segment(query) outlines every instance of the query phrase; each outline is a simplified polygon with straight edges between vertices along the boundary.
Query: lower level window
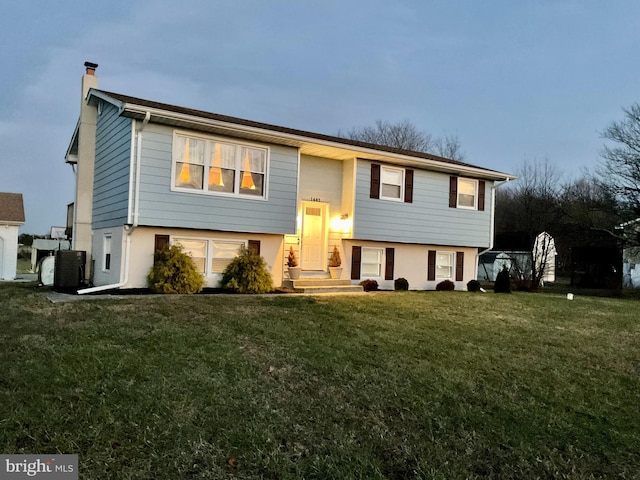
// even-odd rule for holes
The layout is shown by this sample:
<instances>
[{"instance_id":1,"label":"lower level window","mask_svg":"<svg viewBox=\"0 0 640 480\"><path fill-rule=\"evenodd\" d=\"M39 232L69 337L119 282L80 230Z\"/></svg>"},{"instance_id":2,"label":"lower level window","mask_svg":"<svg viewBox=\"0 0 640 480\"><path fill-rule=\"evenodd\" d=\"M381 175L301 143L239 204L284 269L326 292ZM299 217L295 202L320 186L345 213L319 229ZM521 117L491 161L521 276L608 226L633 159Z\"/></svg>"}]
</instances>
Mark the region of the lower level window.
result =
<instances>
[{"instance_id":1,"label":"lower level window","mask_svg":"<svg viewBox=\"0 0 640 480\"><path fill-rule=\"evenodd\" d=\"M246 246L246 242L239 240L232 240L228 241L220 240L192 239L186 238L173 238L173 243L182 247L184 253L190 256L194 262L199 272L204 275L218 274L223 273L228 264L237 256L240 246Z\"/></svg>"},{"instance_id":2,"label":"lower level window","mask_svg":"<svg viewBox=\"0 0 640 480\"><path fill-rule=\"evenodd\" d=\"M111 234L104 235L103 248L103 271L107 272L110 271L111 257L111 250L112 238Z\"/></svg>"},{"instance_id":3,"label":"lower level window","mask_svg":"<svg viewBox=\"0 0 640 480\"><path fill-rule=\"evenodd\" d=\"M436 257L436 278L449 279L453 278L454 255L453 252L437 252Z\"/></svg>"},{"instance_id":4,"label":"lower level window","mask_svg":"<svg viewBox=\"0 0 640 480\"><path fill-rule=\"evenodd\" d=\"M382 258L383 250L379 248L371 248L363 247L361 254L361 277L380 277L382 270Z\"/></svg>"}]
</instances>

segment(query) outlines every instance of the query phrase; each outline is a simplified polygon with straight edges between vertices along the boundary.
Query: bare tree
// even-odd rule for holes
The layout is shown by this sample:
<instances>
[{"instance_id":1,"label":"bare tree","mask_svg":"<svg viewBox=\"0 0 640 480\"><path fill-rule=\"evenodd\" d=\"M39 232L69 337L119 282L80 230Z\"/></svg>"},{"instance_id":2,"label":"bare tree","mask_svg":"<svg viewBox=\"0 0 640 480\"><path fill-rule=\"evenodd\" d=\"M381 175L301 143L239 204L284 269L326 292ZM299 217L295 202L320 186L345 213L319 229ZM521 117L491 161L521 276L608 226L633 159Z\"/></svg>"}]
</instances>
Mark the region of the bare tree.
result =
<instances>
[{"instance_id":1,"label":"bare tree","mask_svg":"<svg viewBox=\"0 0 640 480\"><path fill-rule=\"evenodd\" d=\"M377 120L373 126L359 127L353 128L346 133L338 132L338 136L360 141L407 150L429 153L451 159L461 161L464 157L460 143L456 136L435 137L428 133L421 131L412 123L407 120L394 124L385 121Z\"/></svg>"},{"instance_id":2,"label":"bare tree","mask_svg":"<svg viewBox=\"0 0 640 480\"><path fill-rule=\"evenodd\" d=\"M620 202L625 211L626 215L629 219L640 217L640 104L637 103L628 108L622 108L626 116L623 120L611 123L602 133L603 138L612 143L606 144L601 154L603 161L598 172L602 178L602 183Z\"/></svg>"}]
</instances>

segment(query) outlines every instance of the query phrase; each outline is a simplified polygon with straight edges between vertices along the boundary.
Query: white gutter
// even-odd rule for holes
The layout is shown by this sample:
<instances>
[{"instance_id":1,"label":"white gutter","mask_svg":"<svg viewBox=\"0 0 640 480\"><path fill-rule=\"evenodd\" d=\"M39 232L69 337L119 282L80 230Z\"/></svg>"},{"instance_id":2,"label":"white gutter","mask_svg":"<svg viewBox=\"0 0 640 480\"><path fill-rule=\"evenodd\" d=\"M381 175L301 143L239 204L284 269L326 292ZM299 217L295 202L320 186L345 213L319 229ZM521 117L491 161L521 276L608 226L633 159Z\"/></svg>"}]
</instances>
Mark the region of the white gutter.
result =
<instances>
[{"instance_id":1,"label":"white gutter","mask_svg":"<svg viewBox=\"0 0 640 480\"><path fill-rule=\"evenodd\" d=\"M501 182L497 182L492 186L491 205L490 238L490 242L489 247L482 251L478 252L475 264L475 273L474 278L477 279L478 277L479 261L479 257L485 253L492 250L494 245L495 225L495 192L500 186L507 184L510 180L509 176Z\"/></svg>"},{"instance_id":2,"label":"white gutter","mask_svg":"<svg viewBox=\"0 0 640 480\"><path fill-rule=\"evenodd\" d=\"M129 281L130 264L131 236L138 224L138 206L139 196L140 174L141 155L142 131L149 121L151 116L150 112L146 112L145 117L142 123L136 133L137 146L136 151L136 159L135 184L133 183L133 179L130 175L130 186L135 185L135 190L134 195L135 199L133 211L133 224L124 225L124 229L127 233L126 239L124 265L124 277L119 283L94 287L78 290L79 295L94 293L107 290L116 289L125 286ZM131 206L129 201L129 215L131 212ZM134 143L134 139L132 137L132 147Z\"/></svg>"}]
</instances>

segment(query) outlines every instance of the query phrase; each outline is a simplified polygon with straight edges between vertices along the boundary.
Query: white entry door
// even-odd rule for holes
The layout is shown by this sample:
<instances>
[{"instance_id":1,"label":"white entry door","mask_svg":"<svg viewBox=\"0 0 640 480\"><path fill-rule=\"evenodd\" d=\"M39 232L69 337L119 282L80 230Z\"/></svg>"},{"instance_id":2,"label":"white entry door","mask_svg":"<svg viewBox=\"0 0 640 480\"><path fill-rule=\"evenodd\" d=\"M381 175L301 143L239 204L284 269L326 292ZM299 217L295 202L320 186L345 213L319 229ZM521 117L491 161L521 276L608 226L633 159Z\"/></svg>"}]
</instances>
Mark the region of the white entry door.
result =
<instances>
[{"instance_id":1,"label":"white entry door","mask_svg":"<svg viewBox=\"0 0 640 480\"><path fill-rule=\"evenodd\" d=\"M302 226L301 249L301 268L304 270L325 270L327 259L327 217L328 205L316 202L302 202Z\"/></svg>"}]
</instances>

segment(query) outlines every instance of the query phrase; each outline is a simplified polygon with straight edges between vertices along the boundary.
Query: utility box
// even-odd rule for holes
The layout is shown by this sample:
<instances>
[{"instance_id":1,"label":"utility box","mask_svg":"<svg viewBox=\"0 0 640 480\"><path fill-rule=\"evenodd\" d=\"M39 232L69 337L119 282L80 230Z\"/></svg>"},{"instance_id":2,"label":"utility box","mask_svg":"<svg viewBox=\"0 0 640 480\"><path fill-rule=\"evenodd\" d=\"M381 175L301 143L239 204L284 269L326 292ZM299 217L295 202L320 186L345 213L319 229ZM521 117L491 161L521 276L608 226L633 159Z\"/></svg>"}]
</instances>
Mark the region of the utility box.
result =
<instances>
[{"instance_id":1,"label":"utility box","mask_svg":"<svg viewBox=\"0 0 640 480\"><path fill-rule=\"evenodd\" d=\"M54 274L54 289L59 290L77 290L84 284L84 270L86 262L86 251L66 250L57 250L56 255Z\"/></svg>"}]
</instances>

